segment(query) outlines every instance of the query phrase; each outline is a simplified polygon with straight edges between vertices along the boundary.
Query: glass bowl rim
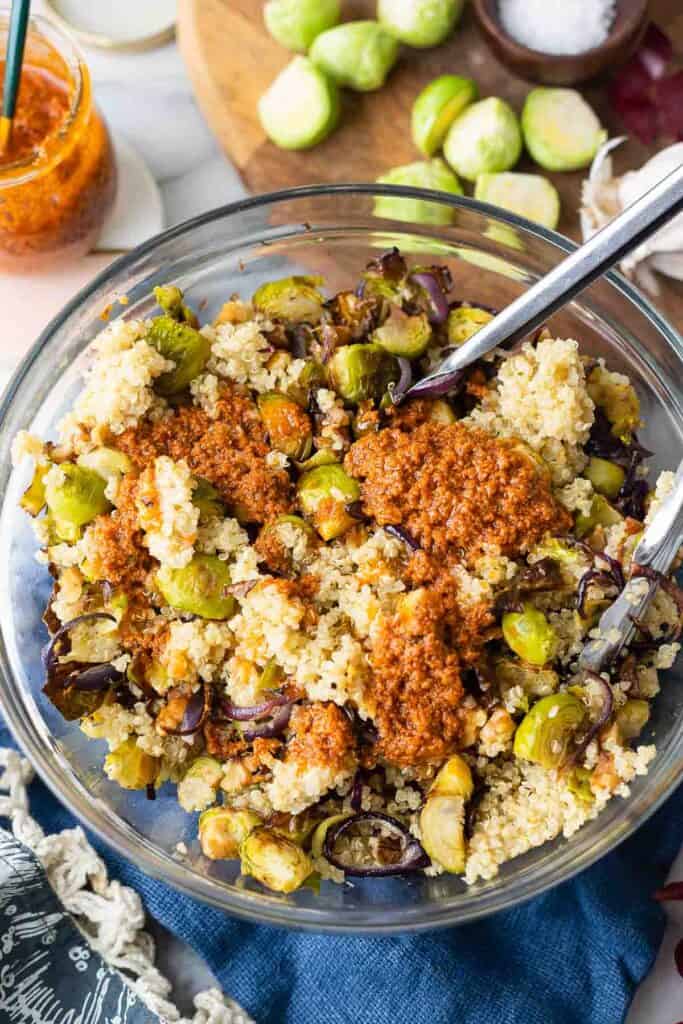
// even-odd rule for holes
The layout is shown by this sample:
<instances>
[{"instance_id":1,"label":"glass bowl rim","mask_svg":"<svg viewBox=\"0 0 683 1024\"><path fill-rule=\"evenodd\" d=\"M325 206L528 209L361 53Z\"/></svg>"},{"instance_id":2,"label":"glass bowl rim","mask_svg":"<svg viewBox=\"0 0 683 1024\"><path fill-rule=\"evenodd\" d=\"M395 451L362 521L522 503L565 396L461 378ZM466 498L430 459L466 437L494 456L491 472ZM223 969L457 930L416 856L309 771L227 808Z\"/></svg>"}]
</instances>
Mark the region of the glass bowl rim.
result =
<instances>
[{"instance_id":1,"label":"glass bowl rim","mask_svg":"<svg viewBox=\"0 0 683 1024\"><path fill-rule=\"evenodd\" d=\"M383 920L376 920L373 908L357 910L303 908L266 901L256 892L232 893L200 875L188 872L182 863L149 848L147 841L139 842L133 858L146 873L188 895L250 922L334 934L392 934L403 931L420 931L463 924L518 905L575 876L621 844L657 810L683 779L683 759L677 771L635 819L623 820L606 845L598 841L573 864L562 866L558 875L556 866L541 869L531 881L527 880L524 895L514 892L514 886L491 889L461 908L435 905L428 909L420 905L392 911L380 910ZM338 195L383 196L423 200L475 212L510 225L551 244L566 256L579 247L565 236L498 207L474 199L421 188L363 183L340 183L328 185L308 185L251 196L212 209L161 232L109 264L85 286L52 319L26 353L9 382L0 402L0 432L21 384L54 335L71 315L107 282L161 245L203 226L248 210L289 201ZM14 736L51 792L73 815L126 860L132 860L125 828L115 819L108 821L77 794L67 793L72 783L47 757L32 732L26 729L11 700L1 709ZM683 364L683 340L677 331L624 276L613 269L602 276L651 322ZM3 670L1 684L10 687ZM0 647L4 659L4 641Z\"/></svg>"}]
</instances>

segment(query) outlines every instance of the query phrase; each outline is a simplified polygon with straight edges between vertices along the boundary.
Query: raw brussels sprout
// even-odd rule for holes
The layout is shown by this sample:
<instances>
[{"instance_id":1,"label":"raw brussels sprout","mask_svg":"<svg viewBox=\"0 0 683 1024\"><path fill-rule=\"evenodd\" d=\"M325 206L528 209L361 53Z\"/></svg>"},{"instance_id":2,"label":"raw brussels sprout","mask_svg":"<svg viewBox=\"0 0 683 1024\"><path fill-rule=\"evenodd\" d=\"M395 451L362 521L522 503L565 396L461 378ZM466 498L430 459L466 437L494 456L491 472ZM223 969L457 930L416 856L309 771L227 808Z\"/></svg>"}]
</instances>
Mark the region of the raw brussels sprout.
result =
<instances>
[{"instance_id":1,"label":"raw brussels sprout","mask_svg":"<svg viewBox=\"0 0 683 1024\"><path fill-rule=\"evenodd\" d=\"M347 513L345 506L360 499L360 488L356 480L349 476L339 464L318 467L309 471L300 477L297 485L298 499L303 512L311 517L318 532L325 541L338 537L355 524L356 520Z\"/></svg>"},{"instance_id":2,"label":"raw brussels sprout","mask_svg":"<svg viewBox=\"0 0 683 1024\"><path fill-rule=\"evenodd\" d=\"M349 813L341 813L327 817L317 825L313 834L311 842L311 855L316 859L324 856L324 845L327 834L330 828L346 820L353 815Z\"/></svg>"},{"instance_id":3,"label":"raw brussels sprout","mask_svg":"<svg viewBox=\"0 0 683 1024\"><path fill-rule=\"evenodd\" d=\"M459 797L466 801L471 798L474 788L470 767L461 756L456 754L451 756L439 770L430 788L430 798L434 795L440 795L454 797Z\"/></svg>"},{"instance_id":4,"label":"raw brussels sprout","mask_svg":"<svg viewBox=\"0 0 683 1024\"><path fill-rule=\"evenodd\" d=\"M375 20L360 20L341 24L318 35L311 47L309 56L313 63L339 85L363 92L380 89L398 57L399 42Z\"/></svg>"},{"instance_id":5,"label":"raw brussels sprout","mask_svg":"<svg viewBox=\"0 0 683 1024\"><path fill-rule=\"evenodd\" d=\"M104 770L108 777L119 784L122 788L135 790L144 788L154 783L160 767L160 759L149 755L138 746L136 737L132 736L119 745L106 756L104 763Z\"/></svg>"},{"instance_id":6,"label":"raw brussels sprout","mask_svg":"<svg viewBox=\"0 0 683 1024\"><path fill-rule=\"evenodd\" d=\"M462 797L441 795L430 795L421 811L420 820L421 842L428 855L450 873L460 874L465 871L466 855L466 847L464 831L464 801Z\"/></svg>"},{"instance_id":7,"label":"raw brussels sprout","mask_svg":"<svg viewBox=\"0 0 683 1024\"><path fill-rule=\"evenodd\" d=\"M369 399L379 400L386 391L389 383L397 381L399 375L398 366L394 358L380 345L374 343L366 344L359 343L340 347L336 351L328 364L328 374L331 387L346 401L356 405Z\"/></svg>"},{"instance_id":8,"label":"raw brussels sprout","mask_svg":"<svg viewBox=\"0 0 683 1024\"><path fill-rule=\"evenodd\" d=\"M169 396L184 390L200 374L209 358L211 350L211 342L194 328L187 324L179 322L169 315L165 314L154 319L148 332L146 340L156 348L162 356L175 364L175 369L163 374L156 379L154 386L156 391L163 396Z\"/></svg>"},{"instance_id":9,"label":"raw brussels sprout","mask_svg":"<svg viewBox=\"0 0 683 1024\"><path fill-rule=\"evenodd\" d=\"M628 437L640 426L640 405L638 397L632 385L624 375L611 372L600 366L596 366L587 378L587 390L594 403L604 412L612 427L612 433L618 437Z\"/></svg>"},{"instance_id":10,"label":"raw brussels sprout","mask_svg":"<svg viewBox=\"0 0 683 1024\"><path fill-rule=\"evenodd\" d=\"M527 96L522 113L521 121L525 144L533 159L543 168L550 171L569 171L583 168L589 165L607 136L594 112L577 90L540 87L531 91Z\"/></svg>"},{"instance_id":11,"label":"raw brussels sprout","mask_svg":"<svg viewBox=\"0 0 683 1024\"><path fill-rule=\"evenodd\" d=\"M305 53L319 34L331 28L340 21L340 0L268 0L264 7L264 21L269 32L279 43L291 51Z\"/></svg>"},{"instance_id":12,"label":"raw brussels sprout","mask_svg":"<svg viewBox=\"0 0 683 1024\"><path fill-rule=\"evenodd\" d=\"M554 692L559 687L559 676L554 670L530 665L507 658L499 658L494 664L494 674L503 692L515 686L521 686L525 694L536 697L546 696Z\"/></svg>"},{"instance_id":13,"label":"raw brussels sprout","mask_svg":"<svg viewBox=\"0 0 683 1024\"><path fill-rule=\"evenodd\" d=\"M608 498L616 498L625 480L625 471L617 464L602 458L591 456L583 475L591 482L595 490Z\"/></svg>"},{"instance_id":14,"label":"raw brussels sprout","mask_svg":"<svg viewBox=\"0 0 683 1024\"><path fill-rule=\"evenodd\" d=\"M439 157L426 161L422 161L393 168L377 179L377 184L401 185L442 191L452 195L462 195L462 188L456 176ZM385 196L376 198L373 211L376 217L399 220L437 226L446 226L452 223L454 212L452 208L426 200Z\"/></svg>"},{"instance_id":15,"label":"raw brussels sprout","mask_svg":"<svg viewBox=\"0 0 683 1024\"><path fill-rule=\"evenodd\" d=\"M19 504L21 508L33 517L38 516L46 504L46 500L44 478L50 467L50 463L41 463L36 466L31 482L23 494Z\"/></svg>"},{"instance_id":16,"label":"raw brussels sprout","mask_svg":"<svg viewBox=\"0 0 683 1024\"><path fill-rule=\"evenodd\" d=\"M304 460L310 455L312 447L312 424L309 416L299 404L285 395L277 392L267 392L259 395L257 404L272 447L297 461Z\"/></svg>"},{"instance_id":17,"label":"raw brussels sprout","mask_svg":"<svg viewBox=\"0 0 683 1024\"><path fill-rule=\"evenodd\" d=\"M450 126L469 104L478 98L478 89L473 80L456 75L448 74L434 79L419 94L413 105L411 123L413 140L417 148L427 157L432 157L441 147Z\"/></svg>"},{"instance_id":18,"label":"raw brussels sprout","mask_svg":"<svg viewBox=\"0 0 683 1024\"><path fill-rule=\"evenodd\" d=\"M217 490L205 478L196 478L196 486L192 493L192 502L199 509L200 517L200 522L217 517L223 517L225 514L225 506Z\"/></svg>"},{"instance_id":19,"label":"raw brussels sprout","mask_svg":"<svg viewBox=\"0 0 683 1024\"><path fill-rule=\"evenodd\" d=\"M452 309L449 313L447 324L448 341L450 345L460 346L477 332L480 328L493 319L493 314L486 310L478 307L467 305L462 305Z\"/></svg>"},{"instance_id":20,"label":"raw brussels sprout","mask_svg":"<svg viewBox=\"0 0 683 1024\"><path fill-rule=\"evenodd\" d=\"M313 866L309 857L299 846L280 835L264 827L257 827L242 842L239 850L243 875L250 875L270 889L277 892L289 893L299 888L312 872Z\"/></svg>"},{"instance_id":21,"label":"raw brussels sprout","mask_svg":"<svg viewBox=\"0 0 683 1024\"><path fill-rule=\"evenodd\" d=\"M584 720L586 712L584 704L575 696L567 692L563 692L542 698L528 712L516 730L513 747L514 756L536 763L547 769L558 769L565 761L574 737Z\"/></svg>"},{"instance_id":22,"label":"raw brussels sprout","mask_svg":"<svg viewBox=\"0 0 683 1024\"><path fill-rule=\"evenodd\" d=\"M557 637L554 629L542 612L529 603L525 603L523 612L509 612L504 614L502 620L503 636L509 647L524 661L534 665L543 666L553 658L557 645Z\"/></svg>"},{"instance_id":23,"label":"raw brussels sprout","mask_svg":"<svg viewBox=\"0 0 683 1024\"><path fill-rule=\"evenodd\" d=\"M396 305L392 305L388 317L381 326L372 333L371 340L393 355L411 359L416 359L422 356L426 350L432 337L432 330L426 313L420 313L411 316L405 313Z\"/></svg>"},{"instance_id":24,"label":"raw brussels sprout","mask_svg":"<svg viewBox=\"0 0 683 1024\"><path fill-rule=\"evenodd\" d=\"M603 495L597 493L592 500L591 513L587 516L581 512L577 513L575 519L575 532L578 538L585 536L597 526L609 527L622 521L622 517L618 511L614 509Z\"/></svg>"},{"instance_id":25,"label":"raw brussels sprout","mask_svg":"<svg viewBox=\"0 0 683 1024\"><path fill-rule=\"evenodd\" d=\"M650 706L648 700L634 699L628 699L625 703L616 713L616 720L620 733L624 740L628 741L638 737L649 720L650 714Z\"/></svg>"},{"instance_id":26,"label":"raw brussels sprout","mask_svg":"<svg viewBox=\"0 0 683 1024\"><path fill-rule=\"evenodd\" d=\"M325 299L318 289L323 283L323 278L319 276L297 275L266 283L258 288L252 298L252 303L256 310L271 319L277 319L289 322L304 322L314 324L319 322Z\"/></svg>"},{"instance_id":27,"label":"raw brussels sprout","mask_svg":"<svg viewBox=\"0 0 683 1024\"><path fill-rule=\"evenodd\" d=\"M187 323L194 328L198 327L198 319L192 310L184 303L182 290L176 286L170 285L154 287L153 292L158 305L169 315L176 320Z\"/></svg>"},{"instance_id":28,"label":"raw brussels sprout","mask_svg":"<svg viewBox=\"0 0 683 1024\"><path fill-rule=\"evenodd\" d=\"M198 833L200 845L204 855L212 860L238 858L241 844L245 841L252 831L262 825L262 819L251 810L240 810L227 807L213 807L201 813L198 824Z\"/></svg>"},{"instance_id":29,"label":"raw brussels sprout","mask_svg":"<svg viewBox=\"0 0 683 1024\"><path fill-rule=\"evenodd\" d=\"M78 456L77 465L87 468L95 472L106 481L118 480L132 469L132 462L124 453L110 447L100 447Z\"/></svg>"},{"instance_id":30,"label":"raw brussels sprout","mask_svg":"<svg viewBox=\"0 0 683 1024\"><path fill-rule=\"evenodd\" d=\"M58 531L61 536L61 526L78 528L90 522L98 515L108 511L112 507L105 496L106 480L95 471L72 463L65 462L59 465L59 482L48 477L45 486L45 499L48 509L54 520Z\"/></svg>"},{"instance_id":31,"label":"raw brussels sprout","mask_svg":"<svg viewBox=\"0 0 683 1024\"><path fill-rule=\"evenodd\" d=\"M227 591L231 581L230 571L226 563L214 555L204 554L196 554L188 564L182 568L174 569L162 565L156 576L156 583L164 599L169 606L179 611L197 615L207 619L225 620L233 616L237 610L237 599Z\"/></svg>"},{"instance_id":32,"label":"raw brussels sprout","mask_svg":"<svg viewBox=\"0 0 683 1024\"><path fill-rule=\"evenodd\" d=\"M444 145L444 156L457 175L474 182L480 175L508 170L518 162L522 148L522 140L517 116L506 101L491 96L468 107L453 123L446 137Z\"/></svg>"},{"instance_id":33,"label":"raw brussels sprout","mask_svg":"<svg viewBox=\"0 0 683 1024\"><path fill-rule=\"evenodd\" d=\"M425 48L439 45L449 36L461 15L464 5L464 0L378 0L377 15L381 23L400 41L414 48Z\"/></svg>"},{"instance_id":34,"label":"raw brussels sprout","mask_svg":"<svg viewBox=\"0 0 683 1024\"><path fill-rule=\"evenodd\" d=\"M294 58L274 80L258 102L258 112L262 127L270 140L281 148L289 150L300 150L312 147L323 141L336 128L340 113L340 100L336 84L307 58L300 56Z\"/></svg>"},{"instance_id":35,"label":"raw brussels sprout","mask_svg":"<svg viewBox=\"0 0 683 1024\"><path fill-rule=\"evenodd\" d=\"M216 792L223 777L223 771L219 762L210 756L201 756L192 762L182 779L178 784L177 791L178 801L183 810L190 812L203 810L215 801ZM161 724L157 718L157 727Z\"/></svg>"},{"instance_id":36,"label":"raw brussels sprout","mask_svg":"<svg viewBox=\"0 0 683 1024\"><path fill-rule=\"evenodd\" d=\"M512 212L551 229L556 228L560 218L560 198L556 189L549 180L539 175L504 172L495 174L482 174L477 177L474 197Z\"/></svg>"}]
</instances>

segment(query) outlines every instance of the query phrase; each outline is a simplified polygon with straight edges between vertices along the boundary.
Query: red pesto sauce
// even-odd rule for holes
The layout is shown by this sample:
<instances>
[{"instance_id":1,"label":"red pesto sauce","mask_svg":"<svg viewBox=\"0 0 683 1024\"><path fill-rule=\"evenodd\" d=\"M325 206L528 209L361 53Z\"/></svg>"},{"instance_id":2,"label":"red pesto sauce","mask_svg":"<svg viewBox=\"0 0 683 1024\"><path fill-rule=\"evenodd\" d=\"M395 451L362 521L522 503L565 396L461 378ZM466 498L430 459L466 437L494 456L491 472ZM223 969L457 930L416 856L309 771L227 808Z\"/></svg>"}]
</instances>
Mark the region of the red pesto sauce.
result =
<instances>
[{"instance_id":1,"label":"red pesto sauce","mask_svg":"<svg viewBox=\"0 0 683 1024\"><path fill-rule=\"evenodd\" d=\"M4 153L0 154L0 166L4 166L30 158L48 136L54 134L65 120L70 106L70 97L65 83L44 69L26 66L22 71L10 143ZM5 62L0 60L0 81L4 79Z\"/></svg>"}]
</instances>

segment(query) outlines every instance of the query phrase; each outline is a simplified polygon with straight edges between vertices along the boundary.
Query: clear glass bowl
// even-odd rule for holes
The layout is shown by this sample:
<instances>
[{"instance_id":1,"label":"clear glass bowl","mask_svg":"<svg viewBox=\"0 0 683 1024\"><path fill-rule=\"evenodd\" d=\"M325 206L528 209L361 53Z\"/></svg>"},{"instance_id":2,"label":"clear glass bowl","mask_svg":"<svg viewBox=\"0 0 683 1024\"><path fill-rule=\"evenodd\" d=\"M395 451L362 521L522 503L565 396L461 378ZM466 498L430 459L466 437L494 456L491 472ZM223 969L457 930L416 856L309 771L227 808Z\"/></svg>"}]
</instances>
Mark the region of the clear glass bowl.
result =
<instances>
[{"instance_id":1,"label":"clear glass bowl","mask_svg":"<svg viewBox=\"0 0 683 1024\"><path fill-rule=\"evenodd\" d=\"M681 664L666 677L644 740L656 739L659 751L647 777L635 780L629 799L615 798L598 819L590 823L570 841L558 840L506 864L496 879L467 888L457 876L355 881L350 886L324 884L319 895L307 888L288 896L267 893L238 874L236 863L210 863L202 857L195 840L196 821L178 808L171 786L163 788L153 804L108 782L101 770L105 744L87 740L73 724L65 723L42 695L41 646L47 635L40 620L51 585L46 569L35 561L36 544L29 522L16 506L29 471L10 471L10 441L21 427L49 437L79 390L88 342L101 330L104 309L133 318L150 313L152 286L172 280L185 289L189 302L210 319L231 292L249 296L261 282L295 272L323 272L330 290L353 286L368 259L396 244L411 261L449 264L457 296L502 308L574 247L567 239L477 202L409 189L372 186L309 187L248 200L207 214L156 237L112 265L73 300L49 326L26 357L5 394L0 413L0 487L4 496L0 534L1 699L8 723L47 784L74 814L126 857L169 884L235 914L266 923L343 932L387 932L457 924L511 906L569 878L615 846L652 813L680 779L683 768L683 693ZM655 454L653 470L675 466L683 453L683 346L678 335L631 285L616 275L608 275L553 319L555 331L580 340L584 352L606 356L612 368L627 372L637 385L646 424L641 437ZM428 226L373 216L376 195L401 197L406 217L411 216L411 200L429 198L446 226ZM182 861L174 850L180 840L190 852Z\"/></svg>"}]
</instances>

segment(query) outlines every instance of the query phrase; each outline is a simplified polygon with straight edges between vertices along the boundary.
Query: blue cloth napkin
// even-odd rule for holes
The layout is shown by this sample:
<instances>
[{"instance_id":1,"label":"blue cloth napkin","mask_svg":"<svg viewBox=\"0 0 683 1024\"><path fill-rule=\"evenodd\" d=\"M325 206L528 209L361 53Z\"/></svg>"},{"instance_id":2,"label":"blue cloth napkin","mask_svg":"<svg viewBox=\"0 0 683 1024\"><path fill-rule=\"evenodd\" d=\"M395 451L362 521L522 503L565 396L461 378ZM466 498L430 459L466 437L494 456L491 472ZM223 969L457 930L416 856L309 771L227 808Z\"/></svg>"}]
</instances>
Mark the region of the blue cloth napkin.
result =
<instances>
[{"instance_id":1,"label":"blue cloth napkin","mask_svg":"<svg viewBox=\"0 0 683 1024\"><path fill-rule=\"evenodd\" d=\"M458 929L375 938L355 938L305 934L243 923L182 895L152 879L89 836L109 864L112 874L141 893L150 912L171 931L194 947L212 969L225 992L240 1002L260 1024L473 1024L617 1024L624 1019L635 989L653 963L664 930L664 915L650 894L662 883L683 839L680 791L628 841L577 878L520 907ZM48 832L74 826L73 818L37 780L31 787L31 812ZM0 725L0 745L15 745L7 730Z\"/></svg>"}]
</instances>

